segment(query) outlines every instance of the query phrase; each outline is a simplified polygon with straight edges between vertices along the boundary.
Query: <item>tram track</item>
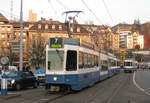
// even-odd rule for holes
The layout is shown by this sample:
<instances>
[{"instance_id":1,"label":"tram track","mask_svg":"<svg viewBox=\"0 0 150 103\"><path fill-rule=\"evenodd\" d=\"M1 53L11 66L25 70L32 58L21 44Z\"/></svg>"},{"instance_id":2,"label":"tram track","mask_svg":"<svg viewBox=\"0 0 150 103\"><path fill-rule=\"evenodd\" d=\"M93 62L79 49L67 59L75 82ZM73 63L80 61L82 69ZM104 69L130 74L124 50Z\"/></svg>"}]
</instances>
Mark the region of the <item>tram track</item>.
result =
<instances>
[{"instance_id":1,"label":"tram track","mask_svg":"<svg viewBox=\"0 0 150 103\"><path fill-rule=\"evenodd\" d=\"M112 91L113 95L109 93L108 94L108 97L111 97L109 98L105 100L99 100L98 98L100 94L104 93L105 95L106 90L108 90L111 85L113 85L111 86L116 85L116 87L120 84L122 84L122 81L124 81L124 77L121 76L121 77L118 75L117 75L113 77L109 79L108 78L105 82L104 80L104 83L100 83L100 84L97 89L96 89L94 94L91 94L90 98L89 98L83 102L86 103L97 103L97 101L102 101L99 103L103 102L102 103L106 102L104 103L111 103L111 101L113 98L117 93L117 92L115 92L117 88L114 89L113 93ZM119 91L121 89L122 85L121 85L118 90L116 91ZM117 83L117 80L119 78L121 79L119 79ZM112 95L112 97L109 96L110 95ZM102 97L103 96L99 97L102 98ZM111 84L110 83L111 80Z\"/></svg>"},{"instance_id":2,"label":"tram track","mask_svg":"<svg viewBox=\"0 0 150 103\"><path fill-rule=\"evenodd\" d=\"M48 91L43 92L43 88L39 90L35 90L31 91L32 92L27 91L28 94L24 94L20 97L15 100L10 100L3 103L143 103L143 102L145 98L147 98L142 92L137 89L133 83L133 74L129 73L120 73L120 74L113 76L113 77L106 80L100 82L91 87L86 88L81 91L73 93L58 93L50 94L46 92ZM136 101L138 100L142 101L142 102ZM144 102L145 103L150 103L148 102ZM144 98L143 99L143 100L140 99ZM146 100L148 101L150 99ZM33 96L34 94L34 98Z\"/></svg>"},{"instance_id":3,"label":"tram track","mask_svg":"<svg viewBox=\"0 0 150 103\"><path fill-rule=\"evenodd\" d=\"M83 103L92 103L93 100L97 97L97 95L99 95L99 92L97 92L98 90L97 89L99 89L102 90L103 93L107 87L104 86L107 84L109 85L109 82L106 82L106 81L111 81L115 83L116 79L118 78L118 75L115 76L113 78L115 78L115 79L112 79L113 80L108 79L104 81L101 81L101 82L105 82L105 84L101 83L100 82L91 87L91 88L86 88L85 89L79 92L73 94L73 95L75 95L79 93L80 94L81 92L89 92L90 89L92 90L91 93L89 94L88 99L85 100ZM64 94L59 94L52 98L47 98L46 96L45 98L41 99L41 102L40 103L52 103L52 102L56 102L56 100L63 98L64 97L69 95L68 93L64 93ZM101 87L99 88L99 83L101 84ZM92 88L98 88L93 91L93 89ZM123 78L120 81L122 81Z\"/></svg>"},{"instance_id":4,"label":"tram track","mask_svg":"<svg viewBox=\"0 0 150 103\"><path fill-rule=\"evenodd\" d=\"M59 94L52 94L50 98L50 96L45 96L44 98L40 99L40 103L50 103L58 99L62 98L67 95L69 94L67 93L59 93L61 94L57 93Z\"/></svg>"},{"instance_id":5,"label":"tram track","mask_svg":"<svg viewBox=\"0 0 150 103\"><path fill-rule=\"evenodd\" d=\"M100 90L96 92L95 93L94 95L90 95L92 96L83 102L86 103L119 103L117 102L116 102L116 98L117 100L120 95L119 93L127 89L127 88L131 88L129 87L133 86L132 76L134 75L130 74L126 74L123 73L120 75L124 75L119 77L121 78L117 80L118 76L117 78L112 77L114 78L112 79L110 84L110 82L107 83L109 83L108 85L104 83L98 88ZM135 97L133 96L131 96L127 98L127 102L128 101L127 103L137 103L135 101ZM114 85L114 87L110 87L112 86Z\"/></svg>"},{"instance_id":6,"label":"tram track","mask_svg":"<svg viewBox=\"0 0 150 103\"><path fill-rule=\"evenodd\" d=\"M110 96L106 102L107 103L112 103L114 99L118 94L118 93L124 86L126 84L130 81L130 74L126 74L128 75L125 81L122 82L124 83L119 83L122 85L118 85L120 86L115 88L113 94L112 92L111 98ZM133 102L129 102L127 103L131 103Z\"/></svg>"}]
</instances>

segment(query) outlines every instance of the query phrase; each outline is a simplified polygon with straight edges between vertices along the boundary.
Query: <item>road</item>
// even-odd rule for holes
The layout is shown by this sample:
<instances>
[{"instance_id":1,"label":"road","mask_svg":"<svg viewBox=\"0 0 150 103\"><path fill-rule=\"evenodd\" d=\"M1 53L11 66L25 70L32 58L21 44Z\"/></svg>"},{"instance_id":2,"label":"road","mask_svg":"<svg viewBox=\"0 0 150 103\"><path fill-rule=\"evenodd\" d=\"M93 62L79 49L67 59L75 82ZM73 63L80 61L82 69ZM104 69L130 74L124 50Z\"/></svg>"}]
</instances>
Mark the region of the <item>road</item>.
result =
<instances>
[{"instance_id":1,"label":"road","mask_svg":"<svg viewBox=\"0 0 150 103\"><path fill-rule=\"evenodd\" d=\"M150 79L150 70L144 70L146 71L136 72L135 79L135 80L137 84L136 85L140 90L144 92L148 95L150 96L150 81L149 83ZM141 78L142 78L142 79L141 80Z\"/></svg>"},{"instance_id":2,"label":"road","mask_svg":"<svg viewBox=\"0 0 150 103\"><path fill-rule=\"evenodd\" d=\"M106 80L100 82L91 87L85 88L84 90L77 92L65 95L59 94L47 94L47 93L44 89L44 87L40 86L40 87L36 89L32 89L32 88L22 90L18 92L14 91L9 91L12 93L17 93L21 94L21 96L14 98L6 100L0 98L0 103L150 103L150 97L146 92L142 91L143 88L147 90L148 91L150 90L148 86L150 83L147 83L150 78L150 72L148 71L137 71L135 74L131 73L126 73L128 74L122 73L120 73L120 74ZM134 82L133 77L135 77L135 81ZM143 79L146 78L147 78L148 79ZM138 88L137 86L138 83ZM146 73L146 77L145 76Z\"/></svg>"}]
</instances>

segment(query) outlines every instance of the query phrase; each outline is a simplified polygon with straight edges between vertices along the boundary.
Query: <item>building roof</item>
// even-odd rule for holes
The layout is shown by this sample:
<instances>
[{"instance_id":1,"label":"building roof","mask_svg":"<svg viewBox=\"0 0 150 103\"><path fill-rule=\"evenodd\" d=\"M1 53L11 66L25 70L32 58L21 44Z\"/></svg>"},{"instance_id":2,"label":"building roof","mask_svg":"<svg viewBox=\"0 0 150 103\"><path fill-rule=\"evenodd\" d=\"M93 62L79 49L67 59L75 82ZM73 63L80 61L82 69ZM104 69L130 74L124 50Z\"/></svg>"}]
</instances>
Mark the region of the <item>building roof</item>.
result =
<instances>
[{"instance_id":1,"label":"building roof","mask_svg":"<svg viewBox=\"0 0 150 103\"><path fill-rule=\"evenodd\" d=\"M7 18L5 17L0 13L0 22L8 23L9 22Z\"/></svg>"},{"instance_id":2,"label":"building roof","mask_svg":"<svg viewBox=\"0 0 150 103\"><path fill-rule=\"evenodd\" d=\"M65 23L54 24L50 24L46 23L37 22L35 23L34 24L29 30L31 31L34 30L40 30L44 32L44 31L47 32L67 32L67 27ZM71 24L71 28L73 28L73 30L72 34L82 33L83 34L84 33L85 34L89 33L86 29L81 26L83 25L75 24ZM48 28L46 29L45 27L47 24ZM76 30L79 28L80 30L80 32ZM41 25L41 28L37 27L40 25ZM62 28L61 30L59 27L60 25ZM55 26L55 28L52 27Z\"/></svg>"}]
</instances>

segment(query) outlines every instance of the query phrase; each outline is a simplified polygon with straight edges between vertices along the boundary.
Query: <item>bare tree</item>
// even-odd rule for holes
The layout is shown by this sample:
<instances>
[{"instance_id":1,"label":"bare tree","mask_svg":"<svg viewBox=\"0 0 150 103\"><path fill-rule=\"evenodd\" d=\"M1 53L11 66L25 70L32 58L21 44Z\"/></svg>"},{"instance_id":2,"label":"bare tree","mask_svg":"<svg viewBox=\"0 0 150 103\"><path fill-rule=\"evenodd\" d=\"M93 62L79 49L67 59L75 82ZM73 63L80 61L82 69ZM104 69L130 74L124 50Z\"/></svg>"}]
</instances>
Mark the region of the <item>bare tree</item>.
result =
<instances>
[{"instance_id":1,"label":"bare tree","mask_svg":"<svg viewBox=\"0 0 150 103\"><path fill-rule=\"evenodd\" d=\"M45 49L46 48L45 45L44 39L41 35L41 33L38 33L36 37L34 38L33 39L29 47L29 61L31 64L32 65L36 67L40 68L40 65L44 65L45 63L45 57L46 59L45 54L46 56Z\"/></svg>"}]
</instances>

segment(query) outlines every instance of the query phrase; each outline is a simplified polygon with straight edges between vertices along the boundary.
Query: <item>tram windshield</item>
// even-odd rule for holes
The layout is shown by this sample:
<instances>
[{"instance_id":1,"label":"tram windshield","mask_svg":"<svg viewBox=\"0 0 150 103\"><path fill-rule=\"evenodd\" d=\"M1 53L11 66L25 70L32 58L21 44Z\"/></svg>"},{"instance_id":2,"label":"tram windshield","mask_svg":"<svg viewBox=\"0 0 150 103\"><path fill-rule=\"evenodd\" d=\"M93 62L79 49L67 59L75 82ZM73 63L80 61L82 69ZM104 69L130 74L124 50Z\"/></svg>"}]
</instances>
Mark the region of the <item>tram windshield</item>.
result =
<instances>
[{"instance_id":1,"label":"tram windshield","mask_svg":"<svg viewBox=\"0 0 150 103\"><path fill-rule=\"evenodd\" d=\"M64 54L64 51L57 50L55 51L48 51L48 69L54 71L59 71L63 70Z\"/></svg>"},{"instance_id":2,"label":"tram windshield","mask_svg":"<svg viewBox=\"0 0 150 103\"><path fill-rule=\"evenodd\" d=\"M132 62L124 62L124 66L132 66Z\"/></svg>"}]
</instances>

